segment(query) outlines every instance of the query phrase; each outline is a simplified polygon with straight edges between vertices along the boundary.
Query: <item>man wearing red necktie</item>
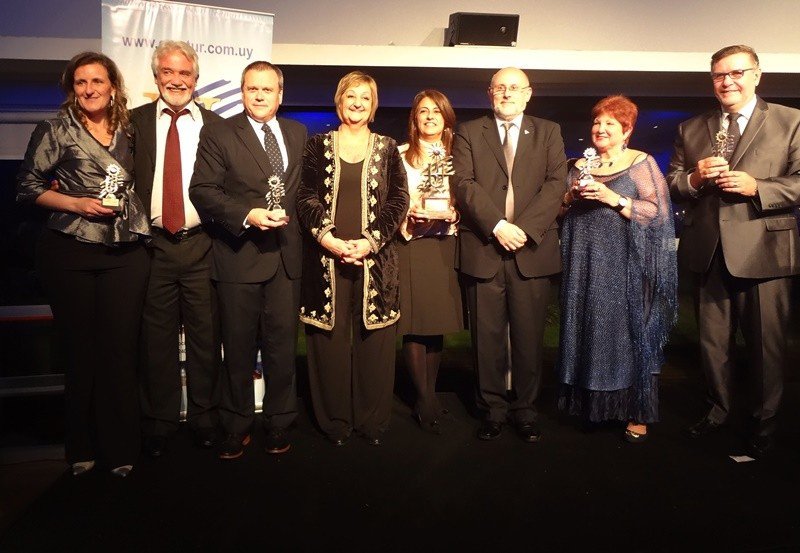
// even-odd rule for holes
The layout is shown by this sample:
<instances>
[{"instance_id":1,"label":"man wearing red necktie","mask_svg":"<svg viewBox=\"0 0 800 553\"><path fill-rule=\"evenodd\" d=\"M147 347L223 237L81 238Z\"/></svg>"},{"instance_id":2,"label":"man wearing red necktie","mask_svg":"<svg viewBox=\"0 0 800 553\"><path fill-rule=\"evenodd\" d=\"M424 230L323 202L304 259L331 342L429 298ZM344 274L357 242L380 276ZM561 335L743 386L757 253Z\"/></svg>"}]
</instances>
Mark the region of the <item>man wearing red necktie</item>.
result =
<instances>
[{"instance_id":1,"label":"man wearing red necktie","mask_svg":"<svg viewBox=\"0 0 800 553\"><path fill-rule=\"evenodd\" d=\"M135 187L148 213L153 232L153 240L149 247L151 262L150 278L143 313L140 381L143 422L143 447L146 454L157 458L165 452L169 436L177 429L180 414L181 390L178 344L179 326L183 324L186 343L187 419L197 444L205 448L213 447L216 441L219 358L219 342L215 298L210 278L211 260L211 239L204 229L200 217L188 197L188 188L192 175L200 130L205 124L223 119L193 101L199 71L197 54L188 43L175 41L163 41L152 55L152 69L159 96L157 100L133 110L131 116L135 137Z\"/></svg>"}]
</instances>

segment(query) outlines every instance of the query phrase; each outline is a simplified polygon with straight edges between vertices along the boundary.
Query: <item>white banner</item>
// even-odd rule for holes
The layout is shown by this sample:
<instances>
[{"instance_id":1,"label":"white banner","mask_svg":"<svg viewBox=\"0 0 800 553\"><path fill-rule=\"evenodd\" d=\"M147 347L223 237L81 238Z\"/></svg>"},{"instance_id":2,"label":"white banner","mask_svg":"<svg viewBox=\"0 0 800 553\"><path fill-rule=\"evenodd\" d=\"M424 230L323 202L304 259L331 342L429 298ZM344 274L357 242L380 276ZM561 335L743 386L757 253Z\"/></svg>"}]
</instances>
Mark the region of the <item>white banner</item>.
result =
<instances>
[{"instance_id":1,"label":"white banner","mask_svg":"<svg viewBox=\"0 0 800 553\"><path fill-rule=\"evenodd\" d=\"M199 57L200 73L196 93L199 101L225 118L241 111L240 77L245 66L255 60L271 60L274 15L270 14L172 2L141 0L102 0L102 51L116 62L124 77L132 108L153 100L159 96L150 65L153 50L163 40L183 40L192 45Z\"/></svg>"}]
</instances>

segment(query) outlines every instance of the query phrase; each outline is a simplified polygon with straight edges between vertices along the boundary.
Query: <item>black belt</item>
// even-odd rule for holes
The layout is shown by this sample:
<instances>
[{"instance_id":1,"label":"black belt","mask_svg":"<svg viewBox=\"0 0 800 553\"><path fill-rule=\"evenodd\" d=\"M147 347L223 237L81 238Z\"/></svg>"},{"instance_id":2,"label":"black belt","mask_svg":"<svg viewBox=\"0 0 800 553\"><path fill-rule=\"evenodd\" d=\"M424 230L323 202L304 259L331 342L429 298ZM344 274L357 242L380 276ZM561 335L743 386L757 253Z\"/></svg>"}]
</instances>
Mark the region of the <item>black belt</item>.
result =
<instances>
[{"instance_id":1,"label":"black belt","mask_svg":"<svg viewBox=\"0 0 800 553\"><path fill-rule=\"evenodd\" d=\"M174 242L180 242L203 232L202 224L189 229L182 229L174 234L162 228L153 226L152 229L154 235L163 237Z\"/></svg>"}]
</instances>

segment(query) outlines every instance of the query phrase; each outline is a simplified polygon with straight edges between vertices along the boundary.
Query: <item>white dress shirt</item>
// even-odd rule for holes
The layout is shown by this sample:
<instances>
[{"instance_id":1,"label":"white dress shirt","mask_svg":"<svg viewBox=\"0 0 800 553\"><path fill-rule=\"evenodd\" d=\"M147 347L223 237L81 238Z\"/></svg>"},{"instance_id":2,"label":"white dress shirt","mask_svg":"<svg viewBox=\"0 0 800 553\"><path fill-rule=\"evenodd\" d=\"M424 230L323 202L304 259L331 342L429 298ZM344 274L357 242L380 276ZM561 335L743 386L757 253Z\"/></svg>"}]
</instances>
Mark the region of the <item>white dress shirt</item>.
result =
<instances>
[{"instance_id":1,"label":"white dress shirt","mask_svg":"<svg viewBox=\"0 0 800 553\"><path fill-rule=\"evenodd\" d=\"M203 119L199 107L192 101L184 108L189 110L189 114L179 117L176 124L178 131L180 143L185 228L191 229L201 224L201 220L195 208L189 199L188 190L193 172L200 132L203 125ZM155 226L163 229L162 220L163 177L166 140L171 121L171 115L163 113L163 109L172 109L159 97L156 107L156 157L151 200L151 222Z\"/></svg>"}]
</instances>

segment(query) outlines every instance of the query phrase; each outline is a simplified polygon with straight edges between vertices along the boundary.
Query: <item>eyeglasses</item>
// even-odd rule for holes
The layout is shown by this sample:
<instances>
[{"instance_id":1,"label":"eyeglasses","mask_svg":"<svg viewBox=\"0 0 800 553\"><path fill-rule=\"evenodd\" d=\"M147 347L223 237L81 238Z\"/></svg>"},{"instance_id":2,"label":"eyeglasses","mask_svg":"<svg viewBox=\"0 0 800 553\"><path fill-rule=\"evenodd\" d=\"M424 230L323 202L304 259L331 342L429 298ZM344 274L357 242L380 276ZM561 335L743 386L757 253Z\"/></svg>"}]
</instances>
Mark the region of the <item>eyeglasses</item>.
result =
<instances>
[{"instance_id":1,"label":"eyeglasses","mask_svg":"<svg viewBox=\"0 0 800 553\"><path fill-rule=\"evenodd\" d=\"M721 72L711 73L711 77L713 82L720 82L724 81L726 77L730 77L733 81L737 81L743 78L745 72L758 69L754 67L750 67L752 68L740 69L727 72Z\"/></svg>"},{"instance_id":2,"label":"eyeglasses","mask_svg":"<svg viewBox=\"0 0 800 553\"><path fill-rule=\"evenodd\" d=\"M504 85L490 86L489 91L492 95L497 96L503 96L507 93L510 95L515 95L519 94L523 91L532 87L528 86L521 87L515 84L507 87Z\"/></svg>"}]
</instances>

